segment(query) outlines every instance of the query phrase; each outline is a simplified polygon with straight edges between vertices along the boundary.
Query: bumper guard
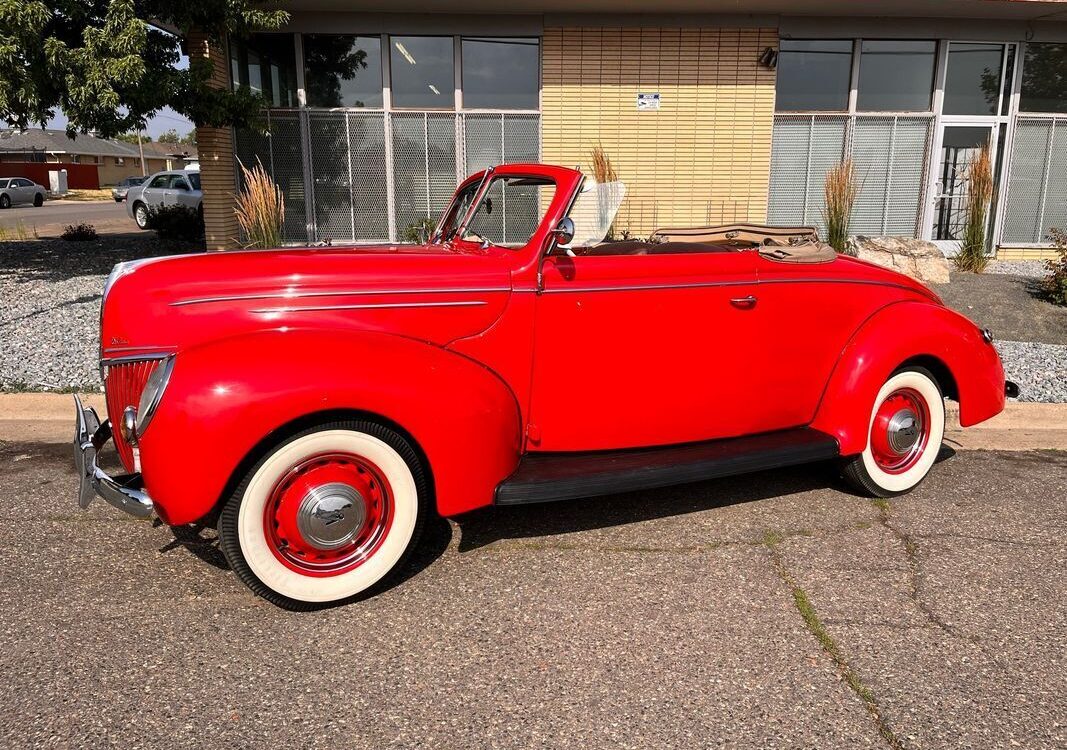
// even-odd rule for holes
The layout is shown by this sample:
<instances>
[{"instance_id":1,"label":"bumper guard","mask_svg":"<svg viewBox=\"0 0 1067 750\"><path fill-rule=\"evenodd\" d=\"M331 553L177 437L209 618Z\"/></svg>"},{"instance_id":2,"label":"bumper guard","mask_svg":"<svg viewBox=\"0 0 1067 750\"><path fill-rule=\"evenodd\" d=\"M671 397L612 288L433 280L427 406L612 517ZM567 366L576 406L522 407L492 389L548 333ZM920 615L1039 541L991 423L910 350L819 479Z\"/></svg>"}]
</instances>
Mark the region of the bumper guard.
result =
<instances>
[{"instance_id":1,"label":"bumper guard","mask_svg":"<svg viewBox=\"0 0 1067 750\"><path fill-rule=\"evenodd\" d=\"M93 407L85 407L75 394L76 422L74 441L74 462L79 478L78 502L81 509L87 509L95 493L110 504L138 518L146 518L152 515L154 508L153 501L144 489L140 474L134 474L112 477L97 466L97 452L113 435L108 419L101 423Z\"/></svg>"}]
</instances>

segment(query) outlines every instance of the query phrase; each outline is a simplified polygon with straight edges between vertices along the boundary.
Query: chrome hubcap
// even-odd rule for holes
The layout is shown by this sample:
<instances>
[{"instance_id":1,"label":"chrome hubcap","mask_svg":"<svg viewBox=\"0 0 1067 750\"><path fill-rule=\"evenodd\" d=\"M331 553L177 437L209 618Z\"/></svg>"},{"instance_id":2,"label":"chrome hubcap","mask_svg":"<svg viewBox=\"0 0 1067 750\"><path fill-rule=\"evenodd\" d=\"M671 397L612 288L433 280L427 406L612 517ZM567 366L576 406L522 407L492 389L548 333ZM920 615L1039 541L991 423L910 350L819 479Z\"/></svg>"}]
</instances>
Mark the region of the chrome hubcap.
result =
<instances>
[{"instance_id":1,"label":"chrome hubcap","mask_svg":"<svg viewBox=\"0 0 1067 750\"><path fill-rule=\"evenodd\" d=\"M354 487L343 483L337 482L317 486L310 489L302 499L297 514L297 525L304 540L311 546L321 550L332 550L349 543L360 531L366 519L365 499Z\"/></svg>"},{"instance_id":2,"label":"chrome hubcap","mask_svg":"<svg viewBox=\"0 0 1067 750\"><path fill-rule=\"evenodd\" d=\"M921 428L918 417L915 412L910 409L902 409L894 414L891 418L888 427L888 439L889 445L894 452L901 455L905 454L914 448L921 436Z\"/></svg>"}]
</instances>

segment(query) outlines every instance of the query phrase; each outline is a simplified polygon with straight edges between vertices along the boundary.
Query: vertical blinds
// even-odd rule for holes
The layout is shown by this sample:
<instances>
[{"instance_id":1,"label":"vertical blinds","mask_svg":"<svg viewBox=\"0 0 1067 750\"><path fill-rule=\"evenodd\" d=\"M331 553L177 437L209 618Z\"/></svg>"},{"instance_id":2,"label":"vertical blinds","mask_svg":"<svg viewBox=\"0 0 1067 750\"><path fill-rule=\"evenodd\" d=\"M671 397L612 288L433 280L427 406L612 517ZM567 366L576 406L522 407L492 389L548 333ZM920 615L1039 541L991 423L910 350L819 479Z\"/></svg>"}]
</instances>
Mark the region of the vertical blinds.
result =
<instances>
[{"instance_id":1,"label":"vertical blinds","mask_svg":"<svg viewBox=\"0 0 1067 750\"><path fill-rule=\"evenodd\" d=\"M858 191L850 229L855 234L917 236L921 211L925 172L932 128L932 117L913 116L779 115L775 117L772 149L769 212L770 223L815 225L824 232L824 185L826 172L845 157L853 158Z\"/></svg>"}]
</instances>

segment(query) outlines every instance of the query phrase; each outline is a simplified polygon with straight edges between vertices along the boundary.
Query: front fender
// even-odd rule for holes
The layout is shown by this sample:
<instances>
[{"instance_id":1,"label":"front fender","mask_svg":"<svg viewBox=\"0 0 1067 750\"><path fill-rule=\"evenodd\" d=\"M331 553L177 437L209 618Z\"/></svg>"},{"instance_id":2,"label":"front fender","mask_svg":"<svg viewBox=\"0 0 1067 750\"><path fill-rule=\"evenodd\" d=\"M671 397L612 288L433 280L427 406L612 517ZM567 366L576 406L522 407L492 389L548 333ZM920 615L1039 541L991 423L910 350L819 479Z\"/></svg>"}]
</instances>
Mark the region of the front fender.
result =
<instances>
[{"instance_id":1,"label":"front fender","mask_svg":"<svg viewBox=\"0 0 1067 750\"><path fill-rule=\"evenodd\" d=\"M960 423L969 426L991 418L1004 409L1005 386L1003 369L995 348L983 339L980 329L965 317L948 308L932 303L905 301L886 306L867 319L844 348L826 387L811 426L837 437L842 455L858 454L866 449L871 411L880 388L896 369L910 360L935 360L946 368L954 380L960 405Z\"/></svg>"},{"instance_id":2,"label":"front fender","mask_svg":"<svg viewBox=\"0 0 1067 750\"><path fill-rule=\"evenodd\" d=\"M424 342L384 333L280 329L211 342L177 353L171 380L150 426L141 438L141 465L146 487L165 521L175 525L196 521L213 509L235 471L255 447L295 420L321 412L362 411L387 419L409 433L428 460L439 513L452 515L492 503L493 490L518 464L521 434L517 402L507 385L487 368L473 360Z\"/></svg>"}]
</instances>

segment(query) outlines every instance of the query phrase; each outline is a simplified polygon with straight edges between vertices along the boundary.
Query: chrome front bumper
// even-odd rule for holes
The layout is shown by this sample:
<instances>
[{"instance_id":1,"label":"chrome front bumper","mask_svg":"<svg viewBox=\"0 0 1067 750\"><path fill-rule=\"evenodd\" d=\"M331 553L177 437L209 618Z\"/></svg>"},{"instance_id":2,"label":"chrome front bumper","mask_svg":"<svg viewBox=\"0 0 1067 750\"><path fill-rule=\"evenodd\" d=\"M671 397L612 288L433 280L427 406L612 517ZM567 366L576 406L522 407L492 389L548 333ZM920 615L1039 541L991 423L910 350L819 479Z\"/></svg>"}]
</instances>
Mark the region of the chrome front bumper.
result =
<instances>
[{"instance_id":1,"label":"chrome front bumper","mask_svg":"<svg viewBox=\"0 0 1067 750\"><path fill-rule=\"evenodd\" d=\"M110 424L106 419L102 424L93 407L84 407L75 394L76 418L76 427L74 439L74 460L80 483L78 501L81 508L86 509L96 493L110 504L138 518L147 518L153 513L154 505L150 497L143 489L140 474L135 474L111 477L97 466L97 452L112 436Z\"/></svg>"}]
</instances>

